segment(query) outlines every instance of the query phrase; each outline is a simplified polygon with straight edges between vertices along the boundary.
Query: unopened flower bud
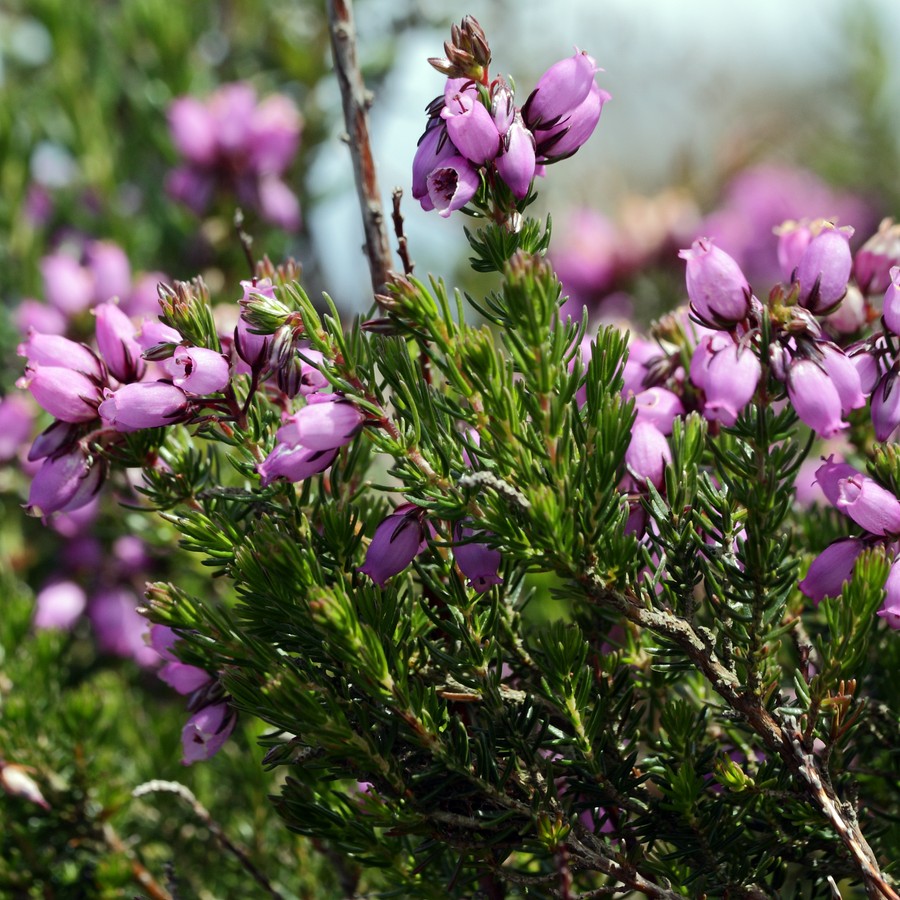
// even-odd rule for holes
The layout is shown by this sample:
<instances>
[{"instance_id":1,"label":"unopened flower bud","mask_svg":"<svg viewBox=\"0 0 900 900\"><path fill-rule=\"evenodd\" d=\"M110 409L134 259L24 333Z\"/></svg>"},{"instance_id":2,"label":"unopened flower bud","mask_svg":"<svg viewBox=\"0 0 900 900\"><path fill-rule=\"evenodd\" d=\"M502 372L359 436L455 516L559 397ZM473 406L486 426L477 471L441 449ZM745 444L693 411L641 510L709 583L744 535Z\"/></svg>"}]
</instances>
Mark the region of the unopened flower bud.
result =
<instances>
[{"instance_id":1,"label":"unopened flower bud","mask_svg":"<svg viewBox=\"0 0 900 900\"><path fill-rule=\"evenodd\" d=\"M69 423L89 422L97 417L97 409L101 399L100 388L96 381L78 371L55 366L36 365L27 367L24 376L16 382L17 387L28 389L41 407L56 418Z\"/></svg>"},{"instance_id":2,"label":"unopened flower bud","mask_svg":"<svg viewBox=\"0 0 900 900\"><path fill-rule=\"evenodd\" d=\"M842 403L837 389L821 365L810 359L800 359L793 362L787 373L787 391L792 404L799 418L821 437L829 438L850 426L842 418Z\"/></svg>"},{"instance_id":3,"label":"unopened flower bud","mask_svg":"<svg viewBox=\"0 0 900 900\"><path fill-rule=\"evenodd\" d=\"M844 584L851 579L856 559L865 546L858 538L845 538L833 542L812 562L806 576L798 585L800 590L817 605L826 597L839 597Z\"/></svg>"},{"instance_id":4,"label":"unopened flower bud","mask_svg":"<svg viewBox=\"0 0 900 900\"><path fill-rule=\"evenodd\" d=\"M798 264L796 276L800 285L799 304L818 315L831 311L841 300L846 292L852 267L852 257L849 245L852 228L826 227L810 240Z\"/></svg>"},{"instance_id":5,"label":"unopened flower bud","mask_svg":"<svg viewBox=\"0 0 900 900\"><path fill-rule=\"evenodd\" d=\"M738 264L729 254L717 247L707 238L700 238L693 243L690 249L684 249L679 252L679 257L686 260L686 285L693 312L702 323L709 326L728 328L746 318L750 310L750 287Z\"/></svg>"},{"instance_id":6,"label":"unopened flower bud","mask_svg":"<svg viewBox=\"0 0 900 900\"><path fill-rule=\"evenodd\" d=\"M190 406L184 391L175 385L159 382L137 382L125 385L114 392L107 389L103 402L99 406L100 416L107 425L119 431L126 432L148 428L168 426L183 419Z\"/></svg>"},{"instance_id":7,"label":"unopened flower bud","mask_svg":"<svg viewBox=\"0 0 900 900\"><path fill-rule=\"evenodd\" d=\"M427 545L427 533L424 521L424 510L415 504L407 503L400 506L378 525L368 548L365 560L359 571L368 575L378 585L383 587L391 577L404 570Z\"/></svg>"},{"instance_id":8,"label":"unopened flower bud","mask_svg":"<svg viewBox=\"0 0 900 900\"><path fill-rule=\"evenodd\" d=\"M460 570L467 579L469 586L478 592L483 593L493 585L502 583L503 579L498 575L498 568L501 562L501 555L499 551L491 548L482 540L478 540L478 536L488 536L483 532L458 523L454 530L454 557Z\"/></svg>"},{"instance_id":9,"label":"unopened flower bud","mask_svg":"<svg viewBox=\"0 0 900 900\"><path fill-rule=\"evenodd\" d=\"M58 512L69 512L87 505L99 491L105 476L105 466L102 461L90 455L79 444L71 449L47 458L35 475L30 486L28 503L25 508L27 513L34 516L48 516Z\"/></svg>"},{"instance_id":10,"label":"unopened flower bud","mask_svg":"<svg viewBox=\"0 0 900 900\"><path fill-rule=\"evenodd\" d=\"M135 337L135 328L128 316L115 303L107 302L96 306L93 310L96 320L95 330L97 343L100 353L110 372L119 381L124 383L140 380L147 366L141 356L142 349Z\"/></svg>"},{"instance_id":11,"label":"unopened flower bud","mask_svg":"<svg viewBox=\"0 0 900 900\"><path fill-rule=\"evenodd\" d=\"M885 619L889 626L895 630L900 630L900 564L896 559L892 565L884 586L885 592L885 600L877 615Z\"/></svg>"}]
</instances>

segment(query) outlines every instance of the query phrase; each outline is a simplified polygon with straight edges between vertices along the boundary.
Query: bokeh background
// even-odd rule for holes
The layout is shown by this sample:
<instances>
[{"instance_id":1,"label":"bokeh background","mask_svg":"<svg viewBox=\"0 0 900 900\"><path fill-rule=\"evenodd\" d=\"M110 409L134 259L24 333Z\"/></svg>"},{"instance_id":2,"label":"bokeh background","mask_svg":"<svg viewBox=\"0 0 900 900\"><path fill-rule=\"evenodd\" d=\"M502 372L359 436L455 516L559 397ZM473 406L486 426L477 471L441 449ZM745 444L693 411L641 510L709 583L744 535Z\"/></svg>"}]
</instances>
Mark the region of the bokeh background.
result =
<instances>
[{"instance_id":1,"label":"bokeh background","mask_svg":"<svg viewBox=\"0 0 900 900\"><path fill-rule=\"evenodd\" d=\"M141 497L126 486L104 504L46 523L23 516L29 481L28 442L46 423L14 387L23 365L16 351L29 324L88 340L94 328L89 309L109 277L134 321L152 312L155 282L203 275L226 328L249 270L231 221L239 201L258 256L298 259L311 297L326 289L343 311L365 313L371 298L337 85L332 75L324 4L289 0L173 3L169 0L5 0L0 12L0 703L0 896L134 896L143 871L147 896L269 896L243 860L221 848L206 819L171 792L132 799L132 788L154 777L184 782L285 896L344 896L358 874L351 865L283 831L267 798L275 783L260 765L262 725L245 721L219 756L189 768L182 766L179 734L188 714L184 701L157 677L161 661L146 645L146 626L136 612L146 582L173 577L209 590L194 560L179 552L167 524L129 509ZM857 244L900 207L900 64L891 39L900 32L900 7L890 0L755 0L592 0L447 3L357 0L361 60L374 97L371 129L386 205L394 185L405 189L406 230L419 275L431 272L476 292L490 285L467 273L461 220L423 213L409 195L411 165L427 103L442 90L442 79L425 61L440 54L451 21L475 14L491 39L495 71L514 78L520 104L545 68L579 47L605 68L599 83L613 95L590 142L572 159L551 167L539 187L538 211L554 217L553 255L571 298L566 311L642 325L681 300L683 275L675 251L707 233L739 259L759 292L773 276L773 226L787 217L826 216L857 228ZM277 174L281 186L266 204L246 157L236 156L193 210L176 196L171 173L186 163L168 119L175 99L190 95L205 104L224 84L251 84L259 101L278 93L303 117L297 147ZM235 104L224 120L239 131L251 113ZM30 777L42 800L25 790L16 775ZM298 216L284 192L297 196ZM291 128L276 116L275 132Z\"/></svg>"}]
</instances>

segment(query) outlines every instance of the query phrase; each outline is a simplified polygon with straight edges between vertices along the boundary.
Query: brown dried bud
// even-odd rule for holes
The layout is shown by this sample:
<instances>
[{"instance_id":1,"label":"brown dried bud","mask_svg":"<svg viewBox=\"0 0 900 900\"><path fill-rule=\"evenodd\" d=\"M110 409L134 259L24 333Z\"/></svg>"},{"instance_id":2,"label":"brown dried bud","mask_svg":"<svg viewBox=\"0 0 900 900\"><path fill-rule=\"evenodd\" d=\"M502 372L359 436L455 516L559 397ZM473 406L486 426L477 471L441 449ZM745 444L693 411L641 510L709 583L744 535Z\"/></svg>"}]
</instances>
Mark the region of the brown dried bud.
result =
<instances>
[{"instance_id":1,"label":"brown dried bud","mask_svg":"<svg viewBox=\"0 0 900 900\"><path fill-rule=\"evenodd\" d=\"M483 29L474 17L466 16L459 26L452 26L450 40L444 43L446 58L432 58L428 61L435 69L450 78L470 78L480 83L484 83L491 58L490 48Z\"/></svg>"}]
</instances>

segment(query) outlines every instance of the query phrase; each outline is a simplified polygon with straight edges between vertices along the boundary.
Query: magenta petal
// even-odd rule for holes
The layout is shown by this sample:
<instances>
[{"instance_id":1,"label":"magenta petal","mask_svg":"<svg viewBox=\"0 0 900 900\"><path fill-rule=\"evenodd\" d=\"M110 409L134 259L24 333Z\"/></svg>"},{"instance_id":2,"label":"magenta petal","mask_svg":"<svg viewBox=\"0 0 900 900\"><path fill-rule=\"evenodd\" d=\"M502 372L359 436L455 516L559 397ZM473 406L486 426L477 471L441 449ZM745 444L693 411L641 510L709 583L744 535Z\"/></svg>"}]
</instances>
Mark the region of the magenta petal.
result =
<instances>
[{"instance_id":1,"label":"magenta petal","mask_svg":"<svg viewBox=\"0 0 900 900\"><path fill-rule=\"evenodd\" d=\"M208 705L192 715L182 730L183 765L189 765L195 762L208 759L220 750L234 729L236 718L230 711L226 702Z\"/></svg>"},{"instance_id":2,"label":"magenta petal","mask_svg":"<svg viewBox=\"0 0 900 900\"><path fill-rule=\"evenodd\" d=\"M794 362L789 368L787 378L787 388L789 397L799 418L821 437L828 438L850 426L842 418L842 403L837 389L822 367L812 360L801 359Z\"/></svg>"},{"instance_id":3,"label":"magenta petal","mask_svg":"<svg viewBox=\"0 0 900 900\"><path fill-rule=\"evenodd\" d=\"M679 257L686 260L686 286L692 309L701 321L714 327L732 325L743 320L749 313L750 287L739 265L729 254L717 247L707 238L698 238L690 248L679 251Z\"/></svg>"},{"instance_id":4,"label":"magenta petal","mask_svg":"<svg viewBox=\"0 0 900 900\"><path fill-rule=\"evenodd\" d=\"M515 120L509 128L503 142L504 150L495 160L497 170L516 198L521 199L526 196L534 176L536 162L534 138L521 121L521 117L517 115Z\"/></svg>"},{"instance_id":5,"label":"magenta petal","mask_svg":"<svg viewBox=\"0 0 900 900\"><path fill-rule=\"evenodd\" d=\"M125 385L114 392L107 390L105 400L99 406L100 416L107 425L124 432L154 427L162 427L173 424L182 418L190 407L184 391L174 385L159 382L138 382Z\"/></svg>"},{"instance_id":6,"label":"magenta petal","mask_svg":"<svg viewBox=\"0 0 900 900\"><path fill-rule=\"evenodd\" d=\"M900 502L894 494L882 487L870 477L861 474L840 480L836 507L869 533L879 536L896 535L900 534Z\"/></svg>"},{"instance_id":7,"label":"magenta petal","mask_svg":"<svg viewBox=\"0 0 900 900\"><path fill-rule=\"evenodd\" d=\"M86 608L87 598L82 588L72 581L58 581L44 587L37 595L34 625L36 629L51 629L70 630Z\"/></svg>"},{"instance_id":8,"label":"magenta petal","mask_svg":"<svg viewBox=\"0 0 900 900\"><path fill-rule=\"evenodd\" d=\"M442 217L447 217L455 210L462 208L474 197L480 186L480 175L463 156L453 156L428 175L426 181L429 198Z\"/></svg>"},{"instance_id":9,"label":"magenta petal","mask_svg":"<svg viewBox=\"0 0 900 900\"><path fill-rule=\"evenodd\" d=\"M672 461L671 451L664 435L650 422L637 422L633 428L631 439L625 458L626 467L632 476L643 486L648 479L655 487L660 488L662 484L666 465Z\"/></svg>"},{"instance_id":10,"label":"magenta petal","mask_svg":"<svg viewBox=\"0 0 900 900\"><path fill-rule=\"evenodd\" d=\"M885 619L890 627L895 630L900 630L900 564L895 559L884 586L886 594L884 602L877 615Z\"/></svg>"},{"instance_id":11,"label":"magenta petal","mask_svg":"<svg viewBox=\"0 0 900 900\"><path fill-rule=\"evenodd\" d=\"M836 541L830 545L812 562L806 576L799 584L799 589L817 605L826 597L836 597L841 594L844 583L851 579L856 559L864 547L862 540L851 538Z\"/></svg>"},{"instance_id":12,"label":"magenta petal","mask_svg":"<svg viewBox=\"0 0 900 900\"><path fill-rule=\"evenodd\" d=\"M478 98L468 93L455 94L448 102L441 114L446 123L449 136L459 153L475 165L482 165L494 159L500 150L500 136L495 122L491 114Z\"/></svg>"},{"instance_id":13,"label":"magenta petal","mask_svg":"<svg viewBox=\"0 0 900 900\"><path fill-rule=\"evenodd\" d=\"M257 466L257 471L260 476L262 488L268 485L278 478L283 478L292 482L299 482L323 471L332 464L337 455L337 450L320 451L301 446L291 447L283 443L277 445L262 463Z\"/></svg>"},{"instance_id":14,"label":"magenta petal","mask_svg":"<svg viewBox=\"0 0 900 900\"><path fill-rule=\"evenodd\" d=\"M180 694L184 695L191 694L199 688L212 681L210 674L203 669L177 661L166 663L157 673L158 677Z\"/></svg>"},{"instance_id":15,"label":"magenta petal","mask_svg":"<svg viewBox=\"0 0 900 900\"><path fill-rule=\"evenodd\" d=\"M384 586L389 578L405 569L424 548L426 534L421 519L422 510L413 504L404 504L380 523L377 528L367 551L365 560L359 571L368 575L380 586Z\"/></svg>"},{"instance_id":16,"label":"magenta petal","mask_svg":"<svg viewBox=\"0 0 900 900\"><path fill-rule=\"evenodd\" d=\"M230 379L230 365L223 355L211 349L191 347L179 347L175 352L173 359L181 374L173 379L174 385L190 393L204 395L220 392L226 387Z\"/></svg>"}]
</instances>

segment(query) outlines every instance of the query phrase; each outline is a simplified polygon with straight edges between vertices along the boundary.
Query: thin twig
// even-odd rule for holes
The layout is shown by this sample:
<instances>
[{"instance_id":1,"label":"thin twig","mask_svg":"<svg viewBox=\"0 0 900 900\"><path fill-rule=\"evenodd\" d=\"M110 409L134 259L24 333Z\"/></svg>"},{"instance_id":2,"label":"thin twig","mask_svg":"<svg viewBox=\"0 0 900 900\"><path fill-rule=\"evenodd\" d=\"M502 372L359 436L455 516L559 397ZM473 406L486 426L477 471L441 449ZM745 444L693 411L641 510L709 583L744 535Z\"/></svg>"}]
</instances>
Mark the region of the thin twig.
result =
<instances>
[{"instance_id":1,"label":"thin twig","mask_svg":"<svg viewBox=\"0 0 900 900\"><path fill-rule=\"evenodd\" d=\"M242 866L269 895L277 900L284 900L284 896L273 886L264 873L260 871L250 858L246 850L233 842L189 788L178 782L155 779L142 784L133 789L132 796L136 798L152 793L162 792L175 794L189 805L196 816L203 822L220 844L238 860Z\"/></svg>"},{"instance_id":2,"label":"thin twig","mask_svg":"<svg viewBox=\"0 0 900 900\"><path fill-rule=\"evenodd\" d=\"M365 250L369 265L373 290L377 294L384 293L391 268L391 252L371 145L367 112L370 100L363 81L357 58L355 33L351 0L329 0L328 5L332 48L335 70L340 88L345 122L365 234Z\"/></svg>"},{"instance_id":3,"label":"thin twig","mask_svg":"<svg viewBox=\"0 0 900 900\"><path fill-rule=\"evenodd\" d=\"M404 222L400 208L403 192L400 187L395 187L392 193L392 220L398 245L398 254L403 264L404 273L407 277L412 275L414 270L414 264L409 256L408 242L404 230Z\"/></svg>"},{"instance_id":4,"label":"thin twig","mask_svg":"<svg viewBox=\"0 0 900 900\"><path fill-rule=\"evenodd\" d=\"M611 605L633 622L667 638L679 646L705 676L716 691L733 710L741 714L770 750L780 755L792 770L799 775L807 796L822 813L837 833L859 868L868 896L874 900L900 900L900 896L881 871L874 853L863 835L855 816L848 814L840 802L826 775L821 772L815 757L804 750L801 733L786 720L767 709L758 694L743 687L735 674L716 657L709 639L685 620L667 611L647 608L635 597L609 589L592 574L584 574L577 578L590 598L596 601Z\"/></svg>"}]
</instances>

